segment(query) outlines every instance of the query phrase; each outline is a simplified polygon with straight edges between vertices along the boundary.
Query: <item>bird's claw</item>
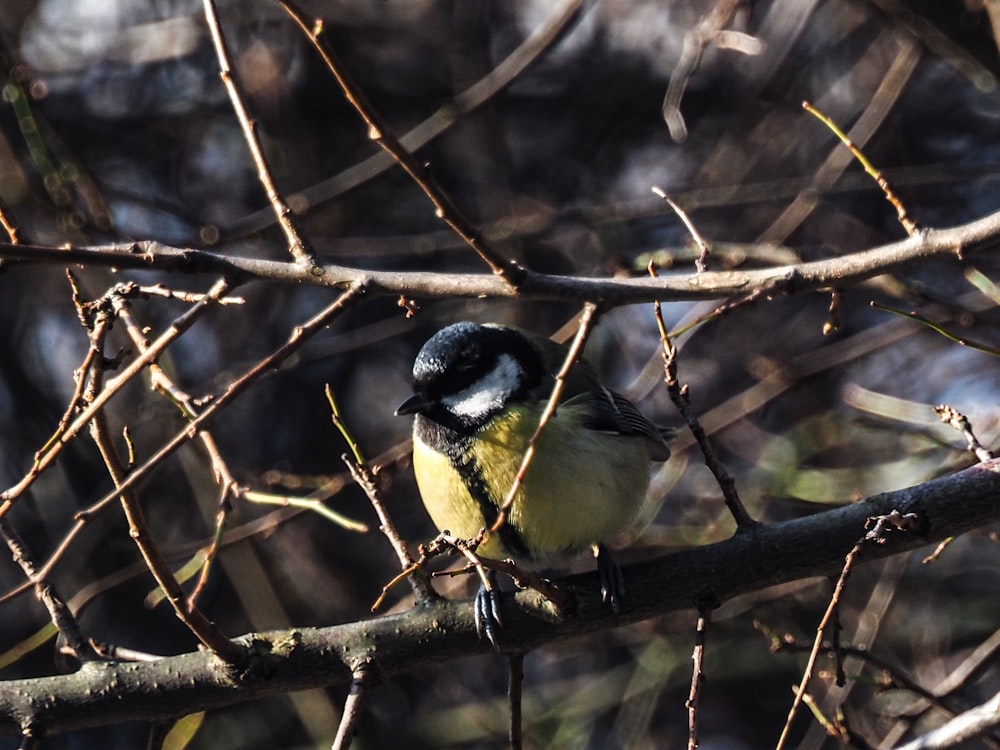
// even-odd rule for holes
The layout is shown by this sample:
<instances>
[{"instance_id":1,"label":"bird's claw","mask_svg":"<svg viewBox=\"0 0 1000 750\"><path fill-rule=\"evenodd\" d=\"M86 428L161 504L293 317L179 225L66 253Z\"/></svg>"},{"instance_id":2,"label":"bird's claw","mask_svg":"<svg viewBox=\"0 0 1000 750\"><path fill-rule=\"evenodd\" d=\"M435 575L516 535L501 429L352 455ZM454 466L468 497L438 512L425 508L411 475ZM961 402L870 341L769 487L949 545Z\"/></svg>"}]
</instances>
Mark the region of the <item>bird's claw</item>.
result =
<instances>
[{"instance_id":1,"label":"bird's claw","mask_svg":"<svg viewBox=\"0 0 1000 750\"><path fill-rule=\"evenodd\" d=\"M485 635L495 649L499 650L499 633L503 626L500 592L498 588L495 574L491 570L487 574L488 585L485 581L477 591L474 601L474 618L478 637L481 641Z\"/></svg>"},{"instance_id":2,"label":"bird's claw","mask_svg":"<svg viewBox=\"0 0 1000 750\"><path fill-rule=\"evenodd\" d=\"M597 568L600 584L602 601L605 606L609 607L616 616L619 612L625 595L624 578L620 568L608 548L603 545L598 545L596 550Z\"/></svg>"}]
</instances>

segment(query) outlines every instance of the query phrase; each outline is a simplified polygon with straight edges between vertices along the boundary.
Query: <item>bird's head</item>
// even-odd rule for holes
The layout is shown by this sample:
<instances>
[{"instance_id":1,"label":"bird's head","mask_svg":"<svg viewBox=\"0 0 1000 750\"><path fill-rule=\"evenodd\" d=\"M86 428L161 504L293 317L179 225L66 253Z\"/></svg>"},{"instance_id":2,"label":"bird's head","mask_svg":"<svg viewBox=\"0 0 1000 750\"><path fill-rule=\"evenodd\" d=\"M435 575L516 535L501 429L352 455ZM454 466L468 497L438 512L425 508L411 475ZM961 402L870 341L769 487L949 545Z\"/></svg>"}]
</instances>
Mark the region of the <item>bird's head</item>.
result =
<instances>
[{"instance_id":1,"label":"bird's head","mask_svg":"<svg viewBox=\"0 0 1000 750\"><path fill-rule=\"evenodd\" d=\"M427 341L418 354L413 367L414 394L398 407L396 414L419 414L447 426L471 429L481 426L540 382L544 374L542 359L537 349L526 337L516 330L500 326L461 322L449 326L439 331Z\"/></svg>"}]
</instances>

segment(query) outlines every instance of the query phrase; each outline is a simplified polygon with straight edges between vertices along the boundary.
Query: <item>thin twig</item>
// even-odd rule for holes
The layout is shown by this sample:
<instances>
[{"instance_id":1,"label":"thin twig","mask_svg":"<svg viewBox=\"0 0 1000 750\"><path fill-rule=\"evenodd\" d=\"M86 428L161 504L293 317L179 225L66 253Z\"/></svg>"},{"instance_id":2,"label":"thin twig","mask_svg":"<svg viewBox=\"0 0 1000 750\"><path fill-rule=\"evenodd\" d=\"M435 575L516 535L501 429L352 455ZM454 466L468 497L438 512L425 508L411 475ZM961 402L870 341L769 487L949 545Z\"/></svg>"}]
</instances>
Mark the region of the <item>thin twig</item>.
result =
<instances>
[{"instance_id":1,"label":"thin twig","mask_svg":"<svg viewBox=\"0 0 1000 750\"><path fill-rule=\"evenodd\" d=\"M854 102L862 109L847 134L855 145L868 143L881 128L903 94L924 55L923 47L909 34L901 33L898 27L886 25L858 61L857 65L885 66L887 50L896 50L878 85L866 98L867 102ZM838 143L827 155L808 179L808 184L791 188L794 197L758 237L758 241L783 242L801 226L820 204L820 198L835 190L838 185L843 190L850 181L856 189L863 189L867 174L846 172L853 158L851 152ZM824 98L833 101L839 100L835 90L829 90Z\"/></svg>"},{"instance_id":2,"label":"thin twig","mask_svg":"<svg viewBox=\"0 0 1000 750\"><path fill-rule=\"evenodd\" d=\"M362 119L367 129L368 136L393 157L430 200L434 207L436 216L445 222L487 263L494 274L501 277L510 286L517 287L525 277L524 269L514 261L504 257L458 209L446 193L433 179L427 165L420 162L400 142L354 81L349 77L343 64L334 51L320 19L310 19L292 0L275 0L291 17L310 41L339 85L346 99Z\"/></svg>"},{"instance_id":3,"label":"thin twig","mask_svg":"<svg viewBox=\"0 0 1000 750\"><path fill-rule=\"evenodd\" d=\"M500 507L497 518L489 530L483 541L492 533L496 533L503 525L522 485L528 468L535 455L539 438L556 411L564 389L567 376L580 357L587 338L596 321L598 307L588 301L581 312L577 333L567 352L564 362L555 377L552 391L536 427L529 441L520 465L504 501Z\"/></svg>"},{"instance_id":4,"label":"thin twig","mask_svg":"<svg viewBox=\"0 0 1000 750\"><path fill-rule=\"evenodd\" d=\"M510 750L520 750L523 746L522 710L523 698L524 664L525 654L520 652L508 656L508 690L509 724L508 737Z\"/></svg>"},{"instance_id":5,"label":"thin twig","mask_svg":"<svg viewBox=\"0 0 1000 750\"><path fill-rule=\"evenodd\" d=\"M349 446L352 456L344 454L341 458L358 485L363 489L379 519L379 529L392 546L402 571L413 571L409 578L414 593L420 603L434 600L437 596L425 573L418 567L414 568L414 562L402 538L391 521L382 499L376 478L377 468L372 468L365 459L356 441L343 420L329 384L326 384L324 390L331 412L331 420Z\"/></svg>"},{"instance_id":6,"label":"thin twig","mask_svg":"<svg viewBox=\"0 0 1000 750\"><path fill-rule=\"evenodd\" d=\"M837 610L845 582L867 537L862 537L846 556L843 568L834 588L833 594L826 610L817 628L817 634L799 685L795 690L793 700L775 750L780 750L784 747L789 735L793 721L798 711L800 704L804 701L807 694L806 690L811 679L820 650L824 631Z\"/></svg>"},{"instance_id":7,"label":"thin twig","mask_svg":"<svg viewBox=\"0 0 1000 750\"><path fill-rule=\"evenodd\" d=\"M668 333L670 339L674 339L706 322L720 318L737 310L754 305L764 296L758 290L736 298L727 300L709 312L698 316L676 329Z\"/></svg>"},{"instance_id":8,"label":"thin twig","mask_svg":"<svg viewBox=\"0 0 1000 750\"><path fill-rule=\"evenodd\" d=\"M86 509L77 513L77 522L43 567L44 574L48 573L65 551L72 539L81 530L91 516L99 512L116 500L122 491L130 489L181 446L196 436L199 430L204 428L216 414L261 377L299 350L312 335L329 325L364 294L364 287L359 285L351 287L307 322L294 328L286 342L228 385L224 391L211 401L201 413L142 464L134 468L116 489L109 492ZM92 406L85 413L92 411Z\"/></svg>"},{"instance_id":9,"label":"thin twig","mask_svg":"<svg viewBox=\"0 0 1000 750\"><path fill-rule=\"evenodd\" d=\"M932 321L922 314L915 311L908 312L872 300L871 307L911 319L929 328L949 340L962 346L988 354L995 357L1000 357L1000 352L997 348L970 340L952 333L941 325Z\"/></svg>"},{"instance_id":10,"label":"thin twig","mask_svg":"<svg viewBox=\"0 0 1000 750\"><path fill-rule=\"evenodd\" d=\"M198 437L211 463L213 475L219 487L219 502L213 543L204 557L199 580L189 597L191 603L195 603L207 584L209 573L216 558L226 519L231 508L230 499L239 492L239 487L210 432L199 429ZM193 397L177 386L156 361L149 364L150 387L163 395L174 404L189 421L198 417ZM134 317L124 295L111 295L112 308L117 316L125 325L127 333L140 353L144 353L150 344L143 330ZM142 287L139 292L146 293Z\"/></svg>"},{"instance_id":11,"label":"thin twig","mask_svg":"<svg viewBox=\"0 0 1000 750\"><path fill-rule=\"evenodd\" d=\"M952 406L944 404L933 407L935 412L941 420L961 433L966 440L968 450L974 454L980 462L991 460L997 456L994 452L982 446L975 434L971 424L967 417Z\"/></svg>"},{"instance_id":12,"label":"thin twig","mask_svg":"<svg viewBox=\"0 0 1000 750\"><path fill-rule=\"evenodd\" d=\"M890 529L905 530L918 530L920 519L914 514L902 514L894 510L888 514L868 519L867 530L847 554L827 608L817 627L816 636L801 680L795 691L795 695L775 750L781 750L787 742L794 719L803 700L822 646L824 632L837 613L842 593L847 579L863 547L868 544L882 544L885 540L885 535Z\"/></svg>"},{"instance_id":13,"label":"thin twig","mask_svg":"<svg viewBox=\"0 0 1000 750\"><path fill-rule=\"evenodd\" d=\"M707 630L711 615L711 609L703 606L699 611L696 629L695 645L692 655L692 675L689 693L686 703L686 707L688 711L688 750L695 750L698 746L698 706L701 688L704 680L703 664Z\"/></svg>"},{"instance_id":14,"label":"thin twig","mask_svg":"<svg viewBox=\"0 0 1000 750\"><path fill-rule=\"evenodd\" d=\"M296 225L292 212L281 196L275 184L257 132L257 125L246 108L231 66L229 53L220 25L214 0L204 0L204 9L207 23L219 63L220 75L242 130L252 158L258 170L258 177L287 240L289 253L300 264L312 267L315 263L314 252Z\"/></svg>"},{"instance_id":15,"label":"thin twig","mask_svg":"<svg viewBox=\"0 0 1000 750\"><path fill-rule=\"evenodd\" d=\"M201 301L205 296L203 293L178 290L168 288L161 283L151 285L138 286L137 291L140 295L157 296L189 303L193 303ZM216 301L220 305L242 305L246 303L245 298L237 296L232 297L223 297Z\"/></svg>"},{"instance_id":16,"label":"thin twig","mask_svg":"<svg viewBox=\"0 0 1000 750\"><path fill-rule=\"evenodd\" d=\"M686 422L704 457L706 465L713 474L721 489L725 502L737 525L737 532L746 532L758 524L748 512L740 499L735 481L719 460L705 431L690 406L688 387L680 384L677 377L677 348L671 341L664 322L660 303L654 302L654 314L660 335L664 365L664 376L670 398ZM649 269L650 275L655 277L655 268L650 264Z\"/></svg>"},{"instance_id":17,"label":"thin twig","mask_svg":"<svg viewBox=\"0 0 1000 750\"><path fill-rule=\"evenodd\" d=\"M367 465L367 461L364 457L356 440L344 421L340 411L339 406L334 396L329 383L324 384L324 393L330 408L331 416L331 422L341 435L351 451L355 463L361 465Z\"/></svg>"},{"instance_id":18,"label":"thin twig","mask_svg":"<svg viewBox=\"0 0 1000 750\"><path fill-rule=\"evenodd\" d=\"M74 373L75 387L66 410L60 420L53 434L39 450L35 452L32 468L22 482L30 482L42 471L41 460L44 455L61 440L73 416L79 412L82 407L82 396L86 381L85 373L88 372L99 353L95 348L89 347L82 364ZM67 274L71 283L75 288L75 279L67 268Z\"/></svg>"},{"instance_id":19,"label":"thin twig","mask_svg":"<svg viewBox=\"0 0 1000 750\"><path fill-rule=\"evenodd\" d=\"M427 560L437 554L441 554L442 550L449 549L465 557L471 567L479 577L481 585L485 592L493 593L494 585L487 573L487 569L484 563L484 558L480 558L476 551L481 541L480 539L468 540L444 533L440 533L427 547ZM481 626L477 621L477 632ZM478 633L481 639L482 634Z\"/></svg>"},{"instance_id":20,"label":"thin twig","mask_svg":"<svg viewBox=\"0 0 1000 750\"><path fill-rule=\"evenodd\" d=\"M881 173L867 158L845 133L826 115L817 109L807 101L802 101L802 107L818 119L839 138L864 168L865 172L871 176L882 190L886 199L897 211L897 218L908 235L912 236L918 233L920 229L919 224L910 218L904 205L892 190L888 182Z\"/></svg>"},{"instance_id":21,"label":"thin twig","mask_svg":"<svg viewBox=\"0 0 1000 750\"><path fill-rule=\"evenodd\" d=\"M654 186L651 191L666 202L682 221L694 240L699 249L699 256L695 261L696 269L700 274L707 270L706 262L710 251L709 245L700 234L696 227L687 214L678 204L671 199L665 191L658 187Z\"/></svg>"},{"instance_id":22,"label":"thin twig","mask_svg":"<svg viewBox=\"0 0 1000 750\"><path fill-rule=\"evenodd\" d=\"M362 665L354 670L340 723L331 750L347 750L350 746L356 733L369 694L375 680L374 672Z\"/></svg>"},{"instance_id":23,"label":"thin twig","mask_svg":"<svg viewBox=\"0 0 1000 750\"><path fill-rule=\"evenodd\" d=\"M815 698L810 693L806 693L802 699L803 704L808 708L816 720L831 737L842 738L842 733L836 722L827 717L817 703Z\"/></svg>"},{"instance_id":24,"label":"thin twig","mask_svg":"<svg viewBox=\"0 0 1000 750\"><path fill-rule=\"evenodd\" d=\"M51 582L42 578L36 578L37 568L33 556L15 528L10 524L8 519L0 518L0 535L10 551L13 561L19 565L27 578L35 581L36 596L49 612L50 620L65 641L66 645L81 662L93 660L99 657L82 633L80 626L72 612Z\"/></svg>"},{"instance_id":25,"label":"thin twig","mask_svg":"<svg viewBox=\"0 0 1000 750\"><path fill-rule=\"evenodd\" d=\"M166 560L153 540L137 497L130 489L119 494L123 510L129 526L129 536L133 539L150 571L181 621L186 625L200 642L229 664L235 664L244 657L244 649L223 635L209 619L189 601L173 574ZM121 459L111 437L104 409L98 409L90 423L91 435L101 454L113 482L119 486L127 474L127 468ZM99 351L103 349L104 341L114 314L109 310L100 316L90 333L91 346ZM90 398L100 392L103 382L103 367L99 363L90 370L86 397Z\"/></svg>"},{"instance_id":26,"label":"thin twig","mask_svg":"<svg viewBox=\"0 0 1000 750\"><path fill-rule=\"evenodd\" d=\"M131 490L124 490L119 497L129 526L129 535L139 549L148 567L177 616L191 631L200 642L229 664L237 663L246 656L244 649L226 637L193 603L186 595L174 576L166 560L153 540L137 497ZM126 473L108 432L103 410L95 416L91 424L91 430L95 441L106 463L108 470L116 484L120 484Z\"/></svg>"}]
</instances>

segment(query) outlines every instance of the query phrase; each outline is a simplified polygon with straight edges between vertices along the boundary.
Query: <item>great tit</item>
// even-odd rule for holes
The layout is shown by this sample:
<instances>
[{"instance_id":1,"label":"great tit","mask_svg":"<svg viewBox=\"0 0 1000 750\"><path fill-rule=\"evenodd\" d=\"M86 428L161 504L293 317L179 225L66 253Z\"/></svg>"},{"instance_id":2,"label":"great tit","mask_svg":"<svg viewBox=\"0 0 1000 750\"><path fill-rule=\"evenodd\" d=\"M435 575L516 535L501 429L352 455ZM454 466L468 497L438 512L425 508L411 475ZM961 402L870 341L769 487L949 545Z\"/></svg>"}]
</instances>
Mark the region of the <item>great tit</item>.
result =
<instances>
[{"instance_id":1,"label":"great tit","mask_svg":"<svg viewBox=\"0 0 1000 750\"><path fill-rule=\"evenodd\" d=\"M413 395L396 408L396 415L413 414L413 466L422 501L437 528L467 539L494 523L511 486L567 354L566 348L544 337L503 325L460 322L440 330L420 349L413 367ZM663 432L641 414L631 401L601 385L592 367L583 360L571 367L554 417L543 430L506 522L478 550L483 556L541 563L593 548L596 557L604 602L617 613L624 590L620 571L605 546L629 526L643 502L648 487L650 460L665 461L670 455ZM476 596L476 624L496 644L496 628L503 624L498 599L483 587Z\"/></svg>"}]
</instances>

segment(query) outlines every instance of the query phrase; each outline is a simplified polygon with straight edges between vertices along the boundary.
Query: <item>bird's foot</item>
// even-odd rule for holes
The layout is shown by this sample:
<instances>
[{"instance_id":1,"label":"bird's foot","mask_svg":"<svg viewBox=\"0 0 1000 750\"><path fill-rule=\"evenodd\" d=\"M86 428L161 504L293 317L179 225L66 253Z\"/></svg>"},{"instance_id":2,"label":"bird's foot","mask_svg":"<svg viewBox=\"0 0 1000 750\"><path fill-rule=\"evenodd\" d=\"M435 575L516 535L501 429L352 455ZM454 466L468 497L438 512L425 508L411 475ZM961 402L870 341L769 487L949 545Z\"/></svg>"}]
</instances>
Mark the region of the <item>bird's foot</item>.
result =
<instances>
[{"instance_id":1,"label":"bird's foot","mask_svg":"<svg viewBox=\"0 0 1000 750\"><path fill-rule=\"evenodd\" d=\"M602 601L616 616L619 612L625 595L625 587L622 572L609 549L604 544L597 544L594 548L601 591Z\"/></svg>"},{"instance_id":2,"label":"bird's foot","mask_svg":"<svg viewBox=\"0 0 1000 750\"><path fill-rule=\"evenodd\" d=\"M474 617L477 634L480 640L485 636L495 648L499 651L499 633L503 626L503 620L501 608L501 598L496 575L494 571L486 571L486 580L480 586L475 596L474 603Z\"/></svg>"}]
</instances>

